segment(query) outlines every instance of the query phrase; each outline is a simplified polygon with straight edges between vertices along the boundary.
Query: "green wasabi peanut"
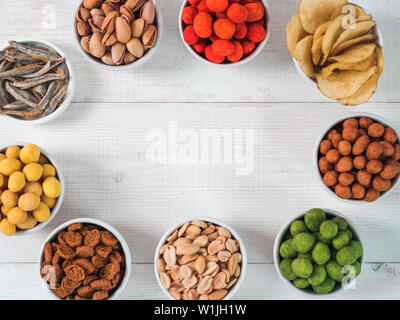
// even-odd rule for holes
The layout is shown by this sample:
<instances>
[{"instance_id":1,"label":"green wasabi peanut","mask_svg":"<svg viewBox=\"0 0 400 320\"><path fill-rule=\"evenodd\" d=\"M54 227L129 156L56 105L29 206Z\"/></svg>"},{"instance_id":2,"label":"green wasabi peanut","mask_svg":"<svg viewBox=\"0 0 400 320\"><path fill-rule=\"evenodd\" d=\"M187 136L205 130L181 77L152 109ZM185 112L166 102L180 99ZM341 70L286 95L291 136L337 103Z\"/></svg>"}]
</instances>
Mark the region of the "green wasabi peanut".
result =
<instances>
[{"instance_id":1,"label":"green wasabi peanut","mask_svg":"<svg viewBox=\"0 0 400 320\"><path fill-rule=\"evenodd\" d=\"M307 232L308 231L306 226L303 220L297 220L293 222L290 227L290 232L293 237L298 234L303 232Z\"/></svg>"},{"instance_id":2,"label":"green wasabi peanut","mask_svg":"<svg viewBox=\"0 0 400 320\"><path fill-rule=\"evenodd\" d=\"M319 265L323 265L327 262L328 262L331 257L331 255L329 247L325 244L321 242L318 242L315 246L312 251L312 257L315 262Z\"/></svg>"},{"instance_id":3,"label":"green wasabi peanut","mask_svg":"<svg viewBox=\"0 0 400 320\"><path fill-rule=\"evenodd\" d=\"M353 247L349 246L345 246L339 250L336 256L336 259L338 263L342 266L351 265L356 262L357 258L356 254L357 254L355 249Z\"/></svg>"},{"instance_id":4,"label":"green wasabi peanut","mask_svg":"<svg viewBox=\"0 0 400 320\"><path fill-rule=\"evenodd\" d=\"M349 240L352 240L353 239L353 235L351 231L348 229L344 231L344 232L348 234L349 238Z\"/></svg>"},{"instance_id":5,"label":"green wasabi peanut","mask_svg":"<svg viewBox=\"0 0 400 320\"><path fill-rule=\"evenodd\" d=\"M310 285L314 286L322 284L326 279L327 275L327 273L324 267L325 266L316 265L318 266L314 266L313 272L311 275L307 280Z\"/></svg>"},{"instance_id":6,"label":"green wasabi peanut","mask_svg":"<svg viewBox=\"0 0 400 320\"><path fill-rule=\"evenodd\" d=\"M343 280L344 276L342 269L343 267L338 264L335 260L330 260L326 265L326 270L329 276L330 277L336 281L340 282Z\"/></svg>"},{"instance_id":7,"label":"green wasabi peanut","mask_svg":"<svg viewBox=\"0 0 400 320\"><path fill-rule=\"evenodd\" d=\"M292 243L293 239L290 239L283 242L282 243L279 250L280 254L283 258L293 258L297 256L297 252L293 247Z\"/></svg>"},{"instance_id":8,"label":"green wasabi peanut","mask_svg":"<svg viewBox=\"0 0 400 320\"><path fill-rule=\"evenodd\" d=\"M335 249L338 250L349 244L350 241L349 236L346 232L340 231L337 235L332 241L332 244Z\"/></svg>"},{"instance_id":9,"label":"green wasabi peanut","mask_svg":"<svg viewBox=\"0 0 400 320\"><path fill-rule=\"evenodd\" d=\"M322 222L326 220L326 216L325 212L321 209L312 209L308 211L305 214L304 220L307 227L307 228L313 232L315 232L319 231L320 226Z\"/></svg>"},{"instance_id":10,"label":"green wasabi peanut","mask_svg":"<svg viewBox=\"0 0 400 320\"><path fill-rule=\"evenodd\" d=\"M327 239L332 239L337 235L338 231L338 226L334 221L330 220L329 220L321 223L320 230L321 237Z\"/></svg>"},{"instance_id":11,"label":"green wasabi peanut","mask_svg":"<svg viewBox=\"0 0 400 320\"><path fill-rule=\"evenodd\" d=\"M320 294L328 294L334 290L336 283L334 280L328 277L327 277L325 281L321 284L320 285L312 286L313 289L315 293Z\"/></svg>"},{"instance_id":12,"label":"green wasabi peanut","mask_svg":"<svg viewBox=\"0 0 400 320\"><path fill-rule=\"evenodd\" d=\"M312 234L315 236L317 242L321 242L326 244L330 246L331 244L331 239L326 239L322 237L320 232L316 232Z\"/></svg>"},{"instance_id":13,"label":"green wasabi peanut","mask_svg":"<svg viewBox=\"0 0 400 320\"><path fill-rule=\"evenodd\" d=\"M336 223L338 225L338 229L341 231L345 231L348 227L348 223L347 222L344 218L340 217L336 217L331 220Z\"/></svg>"},{"instance_id":14,"label":"green wasabi peanut","mask_svg":"<svg viewBox=\"0 0 400 320\"><path fill-rule=\"evenodd\" d=\"M292 265L293 260L291 259L285 259L281 261L280 266L280 271L283 277L287 279L288 280L295 280L297 277L295 273L293 272Z\"/></svg>"},{"instance_id":15,"label":"green wasabi peanut","mask_svg":"<svg viewBox=\"0 0 400 320\"><path fill-rule=\"evenodd\" d=\"M355 251L356 257L357 259L361 257L363 254L363 249L361 243L358 241L354 240L350 242L349 246L351 246Z\"/></svg>"},{"instance_id":16,"label":"green wasabi peanut","mask_svg":"<svg viewBox=\"0 0 400 320\"><path fill-rule=\"evenodd\" d=\"M304 289L308 287L309 285L308 281L306 279L300 278L298 278L294 280L293 283L295 286L296 287L300 289Z\"/></svg>"},{"instance_id":17,"label":"green wasabi peanut","mask_svg":"<svg viewBox=\"0 0 400 320\"><path fill-rule=\"evenodd\" d=\"M292 269L293 271L298 277L307 279L308 278L310 277L313 271L313 267L310 261L306 259L300 258L296 258L292 263Z\"/></svg>"},{"instance_id":18,"label":"green wasabi peanut","mask_svg":"<svg viewBox=\"0 0 400 320\"><path fill-rule=\"evenodd\" d=\"M298 233L293 239L292 245L295 250L300 253L306 253L310 251L313 247L316 241L315 237L311 234L307 233Z\"/></svg>"},{"instance_id":19,"label":"green wasabi peanut","mask_svg":"<svg viewBox=\"0 0 400 320\"><path fill-rule=\"evenodd\" d=\"M361 272L362 268L361 264L357 261L353 264L351 265L355 268L356 274L357 277Z\"/></svg>"},{"instance_id":20,"label":"green wasabi peanut","mask_svg":"<svg viewBox=\"0 0 400 320\"><path fill-rule=\"evenodd\" d=\"M297 258L303 258L308 260L312 263L314 263L311 253L310 252L308 253L299 253L297 256Z\"/></svg>"}]
</instances>

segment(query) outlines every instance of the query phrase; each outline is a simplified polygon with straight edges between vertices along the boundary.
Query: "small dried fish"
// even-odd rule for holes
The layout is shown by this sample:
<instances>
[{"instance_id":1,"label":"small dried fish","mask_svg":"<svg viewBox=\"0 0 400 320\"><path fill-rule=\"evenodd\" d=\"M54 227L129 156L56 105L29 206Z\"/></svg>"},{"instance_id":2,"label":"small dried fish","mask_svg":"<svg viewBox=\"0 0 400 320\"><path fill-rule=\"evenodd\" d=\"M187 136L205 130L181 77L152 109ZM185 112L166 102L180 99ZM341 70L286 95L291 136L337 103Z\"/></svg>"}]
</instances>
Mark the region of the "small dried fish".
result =
<instances>
[{"instance_id":1,"label":"small dried fish","mask_svg":"<svg viewBox=\"0 0 400 320\"><path fill-rule=\"evenodd\" d=\"M16 50L8 48L4 50L4 53L5 59L9 61L9 62L20 63L36 63L40 61L32 57Z\"/></svg>"},{"instance_id":2,"label":"small dried fish","mask_svg":"<svg viewBox=\"0 0 400 320\"><path fill-rule=\"evenodd\" d=\"M57 66L65 61L65 58L59 58L61 59L53 60L49 60L40 70L36 72L23 75L22 76L22 77L27 78L32 78L41 76L45 74Z\"/></svg>"},{"instance_id":3,"label":"small dried fish","mask_svg":"<svg viewBox=\"0 0 400 320\"><path fill-rule=\"evenodd\" d=\"M68 85L64 85L53 98L50 102L48 107L44 114L44 116L47 116L49 114L53 113L59 105L66 94L68 90Z\"/></svg>"},{"instance_id":4,"label":"small dried fish","mask_svg":"<svg viewBox=\"0 0 400 320\"><path fill-rule=\"evenodd\" d=\"M30 109L32 108L24 103L25 102L16 101L9 104L5 105L0 108L3 110L18 110L30 108ZM21 111L25 111L27 110L23 110Z\"/></svg>"},{"instance_id":5,"label":"small dried fish","mask_svg":"<svg viewBox=\"0 0 400 320\"><path fill-rule=\"evenodd\" d=\"M35 87L40 84L56 80L62 80L66 77L57 73L52 73L50 74L49 74L33 78L22 81L15 81L13 84L15 87L23 89L27 89Z\"/></svg>"},{"instance_id":6,"label":"small dried fish","mask_svg":"<svg viewBox=\"0 0 400 320\"><path fill-rule=\"evenodd\" d=\"M46 88L45 84L41 84L37 86L32 88L32 91L34 95L40 99L42 99L46 92Z\"/></svg>"},{"instance_id":7,"label":"small dried fish","mask_svg":"<svg viewBox=\"0 0 400 320\"><path fill-rule=\"evenodd\" d=\"M43 64L30 64L25 66L24 66L13 69L6 71L0 72L0 78L7 77L22 76L33 73L43 68Z\"/></svg>"},{"instance_id":8,"label":"small dried fish","mask_svg":"<svg viewBox=\"0 0 400 320\"><path fill-rule=\"evenodd\" d=\"M2 106L8 104L9 100L8 99L7 94L4 88L4 84L5 80L4 79L0 79L0 106Z\"/></svg>"},{"instance_id":9,"label":"small dried fish","mask_svg":"<svg viewBox=\"0 0 400 320\"><path fill-rule=\"evenodd\" d=\"M12 47L34 58L35 59L46 62L46 63L50 60L56 58L57 56L49 50L47 50L43 49L17 42L13 41L10 41L9 43L11 47Z\"/></svg>"},{"instance_id":10,"label":"small dried fish","mask_svg":"<svg viewBox=\"0 0 400 320\"><path fill-rule=\"evenodd\" d=\"M5 84L6 91L13 97L18 101L24 102L26 104L32 107L36 108L39 102L37 98L33 95L27 91L19 89L15 87L8 81L6 81Z\"/></svg>"}]
</instances>

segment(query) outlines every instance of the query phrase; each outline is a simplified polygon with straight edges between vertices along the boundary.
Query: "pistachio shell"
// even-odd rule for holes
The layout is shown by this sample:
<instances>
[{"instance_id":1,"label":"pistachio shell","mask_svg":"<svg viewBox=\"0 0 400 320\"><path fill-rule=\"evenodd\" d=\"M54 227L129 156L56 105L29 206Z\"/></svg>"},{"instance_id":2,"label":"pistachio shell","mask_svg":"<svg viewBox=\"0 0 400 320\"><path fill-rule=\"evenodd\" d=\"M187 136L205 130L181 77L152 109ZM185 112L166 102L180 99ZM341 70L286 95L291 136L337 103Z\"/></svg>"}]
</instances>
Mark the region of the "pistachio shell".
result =
<instances>
[{"instance_id":1,"label":"pistachio shell","mask_svg":"<svg viewBox=\"0 0 400 320\"><path fill-rule=\"evenodd\" d=\"M107 1L103 3L101 7L102 9L106 15L113 11L118 11L118 8L114 3Z\"/></svg>"},{"instance_id":2,"label":"pistachio shell","mask_svg":"<svg viewBox=\"0 0 400 320\"><path fill-rule=\"evenodd\" d=\"M94 57L98 58L102 58L104 55L106 51L105 45L102 42L102 37L101 33L97 32L95 32L92 36L90 40L90 52Z\"/></svg>"},{"instance_id":3,"label":"pistachio shell","mask_svg":"<svg viewBox=\"0 0 400 320\"><path fill-rule=\"evenodd\" d=\"M85 36L87 37L82 37L80 42L81 46L86 52L90 54L90 42L91 36Z\"/></svg>"},{"instance_id":4,"label":"pistachio shell","mask_svg":"<svg viewBox=\"0 0 400 320\"><path fill-rule=\"evenodd\" d=\"M116 20L118 16L119 15L117 11L112 11L106 16L101 27L102 33L110 34L114 32L115 28Z\"/></svg>"},{"instance_id":5,"label":"pistachio shell","mask_svg":"<svg viewBox=\"0 0 400 320\"><path fill-rule=\"evenodd\" d=\"M128 43L131 38L131 29L128 23L124 18L120 17L119 16L116 20L116 26L115 24L116 34L117 38L119 42L124 43Z\"/></svg>"},{"instance_id":6,"label":"pistachio shell","mask_svg":"<svg viewBox=\"0 0 400 320\"><path fill-rule=\"evenodd\" d=\"M90 13L88 9L82 7L78 9L77 13L76 18L78 22L87 22L90 17Z\"/></svg>"},{"instance_id":7,"label":"pistachio shell","mask_svg":"<svg viewBox=\"0 0 400 320\"><path fill-rule=\"evenodd\" d=\"M97 15L92 18L88 20L90 27L91 25L92 31L93 33L97 32L101 32L101 27L104 21L104 17L99 15Z\"/></svg>"},{"instance_id":8,"label":"pistachio shell","mask_svg":"<svg viewBox=\"0 0 400 320\"><path fill-rule=\"evenodd\" d=\"M126 45L122 43L118 42L112 46L111 51L112 58L113 62L117 65L119 65L123 62L126 51Z\"/></svg>"},{"instance_id":9,"label":"pistachio shell","mask_svg":"<svg viewBox=\"0 0 400 320\"><path fill-rule=\"evenodd\" d=\"M78 22L77 25L77 31L80 36L88 36L90 33L90 25L88 23L82 22Z\"/></svg>"},{"instance_id":10,"label":"pistachio shell","mask_svg":"<svg viewBox=\"0 0 400 320\"><path fill-rule=\"evenodd\" d=\"M102 0L84 0L83 3L84 7L90 10L94 8L96 8L100 6L100 4L104 1Z\"/></svg>"},{"instance_id":11,"label":"pistachio shell","mask_svg":"<svg viewBox=\"0 0 400 320\"><path fill-rule=\"evenodd\" d=\"M126 6L132 10L132 12L135 12L139 10L146 1L147 0L128 0L125 4Z\"/></svg>"},{"instance_id":12,"label":"pistachio shell","mask_svg":"<svg viewBox=\"0 0 400 320\"><path fill-rule=\"evenodd\" d=\"M146 29L143 35L142 39L144 46L148 48L152 48L155 44L157 40L158 32L157 28L153 25L149 25Z\"/></svg>"},{"instance_id":13,"label":"pistachio shell","mask_svg":"<svg viewBox=\"0 0 400 320\"><path fill-rule=\"evenodd\" d=\"M134 21L131 26L132 36L132 37L139 38L141 37L145 28L146 24L145 20L142 18L141 18Z\"/></svg>"},{"instance_id":14,"label":"pistachio shell","mask_svg":"<svg viewBox=\"0 0 400 320\"><path fill-rule=\"evenodd\" d=\"M115 64L112 58L111 53L108 53L104 55L101 59L104 64L111 65L115 65Z\"/></svg>"},{"instance_id":15,"label":"pistachio shell","mask_svg":"<svg viewBox=\"0 0 400 320\"><path fill-rule=\"evenodd\" d=\"M152 0L150 0L143 5L141 9L141 14L140 12L141 18L143 18L146 22L147 24L151 24L154 22L155 16L155 9L154 4Z\"/></svg>"},{"instance_id":16,"label":"pistachio shell","mask_svg":"<svg viewBox=\"0 0 400 320\"><path fill-rule=\"evenodd\" d=\"M135 17L133 13L130 8L125 5L124 5L120 7L120 13L122 16L126 16L129 20L129 23L132 23L135 19Z\"/></svg>"},{"instance_id":17,"label":"pistachio shell","mask_svg":"<svg viewBox=\"0 0 400 320\"><path fill-rule=\"evenodd\" d=\"M105 12L104 14L103 10L96 8L91 10L90 11L90 15L93 17L97 15L105 17L103 16L105 16Z\"/></svg>"},{"instance_id":18,"label":"pistachio shell","mask_svg":"<svg viewBox=\"0 0 400 320\"><path fill-rule=\"evenodd\" d=\"M125 55L124 59L124 63L127 64L129 64L135 62L137 59L134 55L129 52L128 51Z\"/></svg>"},{"instance_id":19,"label":"pistachio shell","mask_svg":"<svg viewBox=\"0 0 400 320\"><path fill-rule=\"evenodd\" d=\"M103 38L102 43L108 47L114 45L117 41L117 39L115 33L111 33L113 34L105 34Z\"/></svg>"},{"instance_id":20,"label":"pistachio shell","mask_svg":"<svg viewBox=\"0 0 400 320\"><path fill-rule=\"evenodd\" d=\"M142 44L140 40L136 38L132 38L127 44L127 48L129 52L137 58L141 58L142 57L144 53L144 49Z\"/></svg>"}]
</instances>

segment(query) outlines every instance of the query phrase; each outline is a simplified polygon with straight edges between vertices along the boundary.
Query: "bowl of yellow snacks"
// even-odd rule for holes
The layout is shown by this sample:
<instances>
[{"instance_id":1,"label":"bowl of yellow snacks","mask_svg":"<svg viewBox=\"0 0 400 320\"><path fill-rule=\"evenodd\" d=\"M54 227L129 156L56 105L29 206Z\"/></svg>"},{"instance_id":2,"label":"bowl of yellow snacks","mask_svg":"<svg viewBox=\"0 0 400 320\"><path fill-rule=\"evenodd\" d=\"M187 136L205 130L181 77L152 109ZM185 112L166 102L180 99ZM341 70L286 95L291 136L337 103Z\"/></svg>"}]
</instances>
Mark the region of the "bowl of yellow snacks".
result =
<instances>
[{"instance_id":1,"label":"bowl of yellow snacks","mask_svg":"<svg viewBox=\"0 0 400 320\"><path fill-rule=\"evenodd\" d=\"M17 143L7 147L0 149L0 202L1 206L0 225L0 233L9 236L20 236L30 234L42 229L56 216L63 202L65 189L65 183L60 168L47 152L33 144Z\"/></svg>"}]
</instances>

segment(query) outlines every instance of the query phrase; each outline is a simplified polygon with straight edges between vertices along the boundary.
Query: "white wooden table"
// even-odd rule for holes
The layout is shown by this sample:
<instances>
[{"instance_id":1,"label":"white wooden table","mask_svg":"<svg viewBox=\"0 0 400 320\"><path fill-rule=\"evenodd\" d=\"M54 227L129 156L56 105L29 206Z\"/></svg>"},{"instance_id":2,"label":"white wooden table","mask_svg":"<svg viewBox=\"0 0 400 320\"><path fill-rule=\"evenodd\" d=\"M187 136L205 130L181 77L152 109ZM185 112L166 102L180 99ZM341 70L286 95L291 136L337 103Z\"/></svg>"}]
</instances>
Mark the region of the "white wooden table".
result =
<instances>
[{"instance_id":1,"label":"white wooden table","mask_svg":"<svg viewBox=\"0 0 400 320\"><path fill-rule=\"evenodd\" d=\"M240 299L301 299L298 295L282 284L275 271L272 256L273 242L281 225L298 213L313 207L325 207L339 210L355 222L366 245L366 264L363 277L357 282L357 289L345 293L341 299L395 299L400 297L400 241L399 188L381 202L363 207L346 205L332 198L320 187L312 169L312 153L316 138L326 126L336 118L359 111L376 113L390 120L396 128L400 130L399 33L400 3L396 0L358 0L359 4L372 13L384 35L386 68L378 89L371 102L355 109L346 108L324 98L311 83L306 82L296 71L286 48L284 28L297 7L297 0L271 0L272 32L270 41L257 59L246 66L225 70L202 65L187 52L179 36L177 19L181 0L158 0L165 22L165 35L160 48L149 64L134 71L123 73L108 72L89 65L78 51L72 31L74 13L79 1L18 0L2 8L0 23L2 48L8 39L39 38L49 40L62 48L71 60L77 76L78 86L72 105L60 119L46 126L30 127L19 125L4 118L0 119L0 145L7 145L10 140L33 142L49 151L61 165L68 186L64 206L53 222L42 231L30 236L13 238L0 237L0 299L43 299L47 297L39 282L37 265L39 249L48 233L61 223L73 218L88 216L104 220L119 229L127 239L133 255L133 271L128 287L121 297L128 299L165 299L155 280L152 263L156 245L165 231L174 224L197 215L213 216L234 227L246 242L250 263L246 280L236 297ZM167 129L171 122L176 122L180 129L253 129L255 133L255 167L252 175L238 176L232 165L152 165L146 161L146 151L150 144L145 137L151 129ZM49 24L45 18L48 12L55 12L55 28L46 28Z\"/></svg>"}]
</instances>

